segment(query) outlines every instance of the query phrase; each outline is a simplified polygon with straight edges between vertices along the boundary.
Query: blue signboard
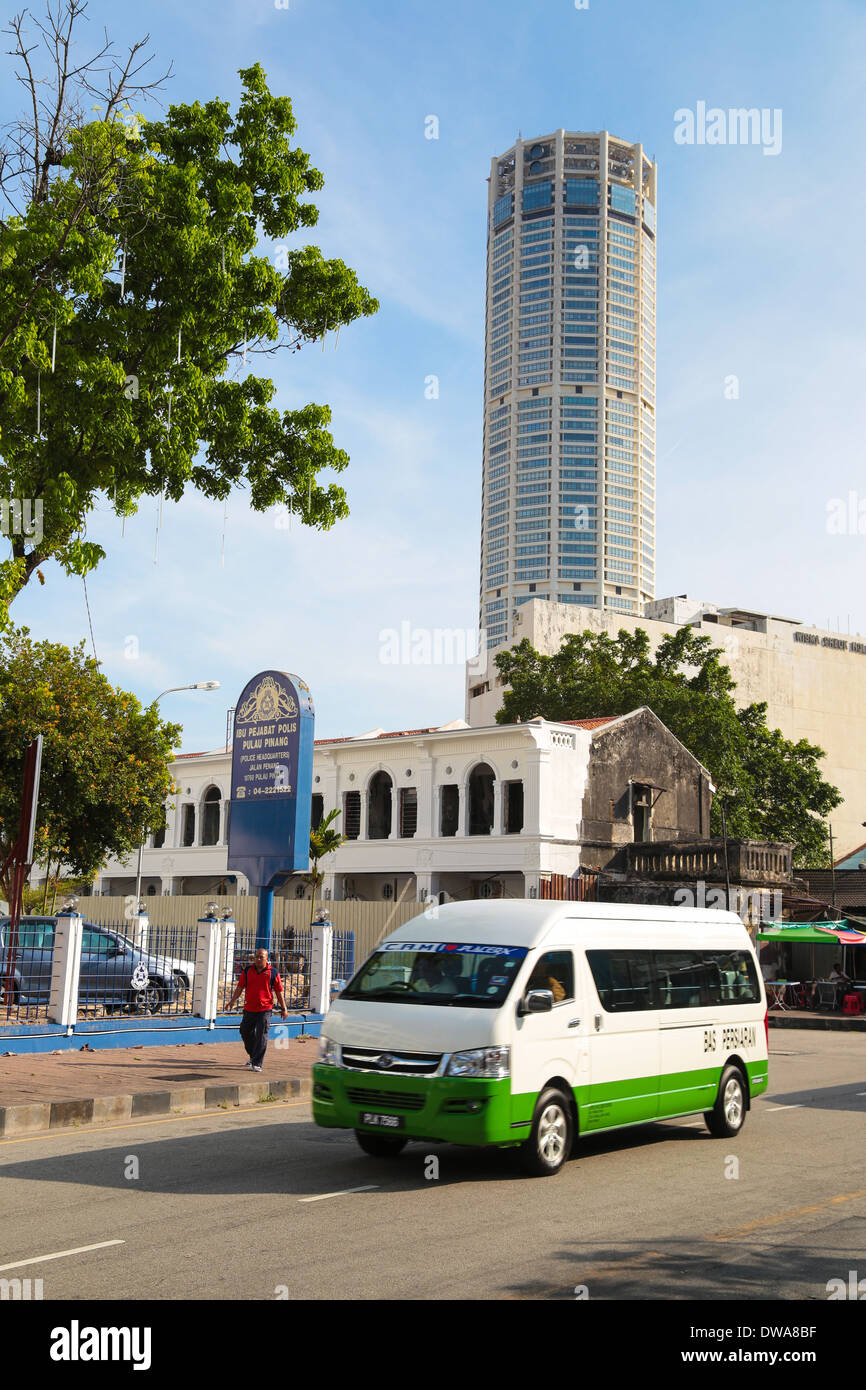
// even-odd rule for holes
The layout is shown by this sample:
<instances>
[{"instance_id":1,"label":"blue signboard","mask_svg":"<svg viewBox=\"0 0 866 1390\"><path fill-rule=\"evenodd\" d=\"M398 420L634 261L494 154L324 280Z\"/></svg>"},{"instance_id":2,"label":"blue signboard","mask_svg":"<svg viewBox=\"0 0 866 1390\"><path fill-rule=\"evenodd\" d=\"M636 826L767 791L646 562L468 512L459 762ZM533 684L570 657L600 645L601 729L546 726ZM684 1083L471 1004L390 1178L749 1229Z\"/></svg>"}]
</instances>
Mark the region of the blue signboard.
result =
<instances>
[{"instance_id":1,"label":"blue signboard","mask_svg":"<svg viewBox=\"0 0 866 1390\"><path fill-rule=\"evenodd\" d=\"M231 801L228 836L228 869L245 874L252 886L265 890L277 886L288 872L308 871L314 732L314 708L309 688L301 678L278 671L263 671L249 681L238 699L234 719Z\"/></svg>"}]
</instances>

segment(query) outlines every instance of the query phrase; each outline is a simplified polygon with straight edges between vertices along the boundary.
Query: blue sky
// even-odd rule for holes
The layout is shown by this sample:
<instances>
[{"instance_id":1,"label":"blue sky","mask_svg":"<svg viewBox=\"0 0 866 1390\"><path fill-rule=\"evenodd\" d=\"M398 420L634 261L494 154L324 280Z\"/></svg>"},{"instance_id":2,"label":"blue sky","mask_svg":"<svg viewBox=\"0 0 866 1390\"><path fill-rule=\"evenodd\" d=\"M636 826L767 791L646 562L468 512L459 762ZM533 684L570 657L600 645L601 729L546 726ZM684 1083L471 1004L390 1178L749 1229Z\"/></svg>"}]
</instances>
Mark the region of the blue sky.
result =
<instances>
[{"instance_id":1,"label":"blue sky","mask_svg":"<svg viewBox=\"0 0 866 1390\"><path fill-rule=\"evenodd\" d=\"M557 129L607 130L642 145L659 163L657 594L685 593L866 633L864 535L827 533L828 505L853 491L865 498L863 271L866 15L861 3L751 0L695 5L682 0L594 0L578 11L573 1L413 0L288 0L150 3L146 10L90 0L91 34L105 26L119 47L149 32L160 62L175 62L168 101L238 97L237 69L260 60L274 92L292 96L301 144L325 177L318 225L303 237L350 264L382 304L379 315L274 366L278 406L329 402L335 440L352 458L344 474L352 516L323 535L252 513L240 493L224 508L193 496L165 509L155 565L156 503L147 499L124 533L106 508L93 517L90 533L109 553L87 585L97 654L110 679L148 701L166 687L215 678L221 691L168 697L162 711L183 723L185 751L220 746L227 708L254 672L272 666L303 674L317 701L317 736L434 725L463 714L463 668L383 664L381 633L388 628L471 629L477 621L486 192L490 159L514 140ZM681 145L674 142L675 111L707 106L781 109L783 144L775 157L754 146ZM72 643L89 634L82 584L50 566L44 585L16 601L12 616L38 635ZM424 138L428 115L439 117L439 140ZM424 398L428 375L439 376L439 399ZM725 398L729 377L738 378L739 398ZM7 81L2 114L13 110Z\"/></svg>"}]
</instances>

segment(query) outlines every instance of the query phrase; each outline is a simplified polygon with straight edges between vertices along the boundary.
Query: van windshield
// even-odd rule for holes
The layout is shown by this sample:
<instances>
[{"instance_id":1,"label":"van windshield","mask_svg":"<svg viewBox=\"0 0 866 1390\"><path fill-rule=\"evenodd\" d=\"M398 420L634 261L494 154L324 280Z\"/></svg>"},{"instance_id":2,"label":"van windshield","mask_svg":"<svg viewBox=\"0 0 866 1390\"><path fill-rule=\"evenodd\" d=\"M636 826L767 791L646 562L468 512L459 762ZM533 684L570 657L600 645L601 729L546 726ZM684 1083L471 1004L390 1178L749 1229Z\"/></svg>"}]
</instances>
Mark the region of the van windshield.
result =
<instances>
[{"instance_id":1,"label":"van windshield","mask_svg":"<svg viewBox=\"0 0 866 1390\"><path fill-rule=\"evenodd\" d=\"M442 1006L496 1008L503 1004L529 948L455 943L399 943L385 943L369 958L340 995L346 999Z\"/></svg>"}]
</instances>

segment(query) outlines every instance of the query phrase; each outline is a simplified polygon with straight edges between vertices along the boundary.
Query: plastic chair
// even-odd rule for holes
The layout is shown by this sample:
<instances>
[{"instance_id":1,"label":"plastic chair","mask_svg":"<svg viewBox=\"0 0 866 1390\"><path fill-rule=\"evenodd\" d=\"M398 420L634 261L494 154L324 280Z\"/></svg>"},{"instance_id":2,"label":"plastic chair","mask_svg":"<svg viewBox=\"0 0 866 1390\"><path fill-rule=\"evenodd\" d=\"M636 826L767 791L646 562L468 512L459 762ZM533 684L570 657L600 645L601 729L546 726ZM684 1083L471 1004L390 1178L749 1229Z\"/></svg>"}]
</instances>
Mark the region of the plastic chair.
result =
<instances>
[{"instance_id":1,"label":"plastic chair","mask_svg":"<svg viewBox=\"0 0 866 1390\"><path fill-rule=\"evenodd\" d=\"M817 1008L822 1009L827 1008L836 1009L836 989L834 984L824 981L818 981L816 988L816 996Z\"/></svg>"},{"instance_id":2,"label":"plastic chair","mask_svg":"<svg viewBox=\"0 0 866 1390\"><path fill-rule=\"evenodd\" d=\"M863 1011L863 1004L860 995L851 993L844 996L843 1005L843 1013L847 1015L860 1015Z\"/></svg>"}]
</instances>

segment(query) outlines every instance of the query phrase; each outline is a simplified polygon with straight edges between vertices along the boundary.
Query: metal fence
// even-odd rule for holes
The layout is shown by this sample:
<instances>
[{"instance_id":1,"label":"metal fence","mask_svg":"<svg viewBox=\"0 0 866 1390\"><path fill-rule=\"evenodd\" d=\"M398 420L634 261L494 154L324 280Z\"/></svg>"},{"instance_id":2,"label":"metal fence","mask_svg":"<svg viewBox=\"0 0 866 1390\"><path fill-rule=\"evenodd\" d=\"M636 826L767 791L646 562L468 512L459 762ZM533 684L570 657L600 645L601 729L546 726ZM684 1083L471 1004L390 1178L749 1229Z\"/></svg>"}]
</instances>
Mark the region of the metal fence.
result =
<instances>
[{"instance_id":1,"label":"metal fence","mask_svg":"<svg viewBox=\"0 0 866 1390\"><path fill-rule=\"evenodd\" d=\"M354 965L358 967L384 937L424 910L425 903L348 900L328 900L319 905L328 912L336 933L353 933L355 946ZM257 899L253 896L211 898L203 895L191 896L154 896L146 899L151 931L163 926L196 928L197 921L206 915L208 901L218 901L220 915L229 908L238 929L255 928L257 917ZM98 924L116 924L126 919L125 932L130 932L130 899L120 896L80 897L79 910L86 919ZM310 930L310 901L276 896L273 901L273 927L275 936L281 930L293 927L297 932Z\"/></svg>"},{"instance_id":2,"label":"metal fence","mask_svg":"<svg viewBox=\"0 0 866 1390\"><path fill-rule=\"evenodd\" d=\"M99 925L84 920L79 981L78 1021L90 1021L125 1015L161 1017L192 1016L198 922L177 925L151 922L141 930L126 918L112 920L106 916ZM0 921L0 1024L47 1022L54 951L54 918L23 918L16 941L7 942L8 922ZM312 931L287 925L273 929L270 960L280 975L289 1012L309 1012ZM220 1012L226 1007L242 969L253 961L256 926L223 925L218 998ZM334 932L332 977L336 992L353 972L355 944L352 932Z\"/></svg>"},{"instance_id":3,"label":"metal fence","mask_svg":"<svg viewBox=\"0 0 866 1390\"><path fill-rule=\"evenodd\" d=\"M9 918L0 919L0 1024L23 1022L45 1022L47 1018L53 959L54 927L53 919L32 919L24 917L21 921L16 935L11 937Z\"/></svg>"},{"instance_id":4,"label":"metal fence","mask_svg":"<svg viewBox=\"0 0 866 1390\"><path fill-rule=\"evenodd\" d=\"M269 962L279 973L287 1007L290 1012L309 1011L310 967L312 948L312 930L298 931L290 927L272 932ZM219 1008L224 1010L242 971L253 964L256 932L254 927L236 929L233 936L229 933L224 938L220 977ZM242 995L237 1008L243 1008Z\"/></svg>"}]
</instances>

